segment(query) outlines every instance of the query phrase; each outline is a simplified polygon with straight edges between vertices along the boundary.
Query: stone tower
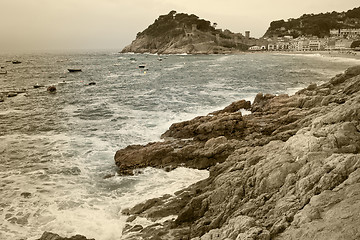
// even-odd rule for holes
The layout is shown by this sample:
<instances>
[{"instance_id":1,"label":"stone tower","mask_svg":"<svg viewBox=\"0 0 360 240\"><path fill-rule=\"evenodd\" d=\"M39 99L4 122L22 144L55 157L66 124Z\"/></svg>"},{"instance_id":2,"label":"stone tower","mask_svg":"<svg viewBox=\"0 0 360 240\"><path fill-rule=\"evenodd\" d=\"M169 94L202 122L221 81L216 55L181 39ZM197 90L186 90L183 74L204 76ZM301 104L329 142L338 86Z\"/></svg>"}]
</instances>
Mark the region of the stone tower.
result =
<instances>
[{"instance_id":1,"label":"stone tower","mask_svg":"<svg viewBox=\"0 0 360 240\"><path fill-rule=\"evenodd\" d=\"M245 36L246 40L249 40L250 36L250 31L245 31Z\"/></svg>"},{"instance_id":2,"label":"stone tower","mask_svg":"<svg viewBox=\"0 0 360 240\"><path fill-rule=\"evenodd\" d=\"M194 32L197 28L197 24L192 24L192 32Z\"/></svg>"}]
</instances>

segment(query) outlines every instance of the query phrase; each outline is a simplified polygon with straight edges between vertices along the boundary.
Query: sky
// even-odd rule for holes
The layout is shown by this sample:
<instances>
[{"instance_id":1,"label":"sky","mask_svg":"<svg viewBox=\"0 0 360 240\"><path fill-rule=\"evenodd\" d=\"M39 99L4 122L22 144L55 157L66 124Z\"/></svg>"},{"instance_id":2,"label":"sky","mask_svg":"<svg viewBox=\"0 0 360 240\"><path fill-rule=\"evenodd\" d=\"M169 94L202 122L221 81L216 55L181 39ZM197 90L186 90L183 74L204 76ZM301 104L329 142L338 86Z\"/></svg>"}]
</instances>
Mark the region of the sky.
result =
<instances>
[{"instance_id":1,"label":"sky","mask_svg":"<svg viewBox=\"0 0 360 240\"><path fill-rule=\"evenodd\" d=\"M283 19L297 18L304 14L338 11L339 12L346 11L360 6L359 0L303 0L299 1L283 0L221 0L132 0L0 0L0 54L4 52L82 50L99 49L109 49L120 50L134 40L137 33L143 31L161 15L167 14L172 10L182 13L194 14L201 18L218 24L216 28L228 29L233 32L241 32L250 31L252 37L260 38L265 33L271 21Z\"/></svg>"}]
</instances>

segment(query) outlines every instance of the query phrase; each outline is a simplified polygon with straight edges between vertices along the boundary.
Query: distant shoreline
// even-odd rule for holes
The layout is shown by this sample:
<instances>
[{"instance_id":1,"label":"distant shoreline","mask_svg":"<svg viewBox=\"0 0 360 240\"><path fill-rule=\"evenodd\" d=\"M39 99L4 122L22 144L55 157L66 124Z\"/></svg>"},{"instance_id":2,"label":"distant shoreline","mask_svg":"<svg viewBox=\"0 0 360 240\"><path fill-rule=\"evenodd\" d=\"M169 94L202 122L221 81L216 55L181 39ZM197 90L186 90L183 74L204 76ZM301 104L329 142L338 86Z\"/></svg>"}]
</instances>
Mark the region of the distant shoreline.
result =
<instances>
[{"instance_id":1,"label":"distant shoreline","mask_svg":"<svg viewBox=\"0 0 360 240\"><path fill-rule=\"evenodd\" d=\"M319 55L325 57L332 57L337 58L335 57L342 58L347 58L351 59L360 60L360 52L348 51L306 51L302 52L296 51L287 51L289 52L281 51L273 51L271 52L267 51L262 53L273 53L283 55Z\"/></svg>"}]
</instances>

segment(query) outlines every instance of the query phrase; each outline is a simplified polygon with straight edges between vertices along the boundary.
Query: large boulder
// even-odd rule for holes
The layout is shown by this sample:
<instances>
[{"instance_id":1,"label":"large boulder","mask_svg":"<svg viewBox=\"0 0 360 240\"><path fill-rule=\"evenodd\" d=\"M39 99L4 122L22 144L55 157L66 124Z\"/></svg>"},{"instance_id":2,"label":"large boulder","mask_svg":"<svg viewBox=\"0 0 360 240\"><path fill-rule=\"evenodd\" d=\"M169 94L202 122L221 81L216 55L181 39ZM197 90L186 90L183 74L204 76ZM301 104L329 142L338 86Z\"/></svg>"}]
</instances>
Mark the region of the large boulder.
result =
<instances>
[{"instance_id":1,"label":"large boulder","mask_svg":"<svg viewBox=\"0 0 360 240\"><path fill-rule=\"evenodd\" d=\"M223 137L213 138L205 142L198 141L178 140L166 141L164 142L150 143L144 146L138 145L129 146L124 149L117 151L115 155L115 162L119 169L119 173L129 175L133 174L133 169L148 167L155 167L162 168L166 170L170 170L180 166L202 169L206 169L220 162L223 162L236 147L239 141L233 140L229 140L222 136Z\"/></svg>"},{"instance_id":2,"label":"large boulder","mask_svg":"<svg viewBox=\"0 0 360 240\"><path fill-rule=\"evenodd\" d=\"M89 239L84 236L80 235L76 235L68 238L66 237L62 237L59 235L54 233L48 232L44 232L43 235L37 240L95 240L93 239Z\"/></svg>"}]
</instances>

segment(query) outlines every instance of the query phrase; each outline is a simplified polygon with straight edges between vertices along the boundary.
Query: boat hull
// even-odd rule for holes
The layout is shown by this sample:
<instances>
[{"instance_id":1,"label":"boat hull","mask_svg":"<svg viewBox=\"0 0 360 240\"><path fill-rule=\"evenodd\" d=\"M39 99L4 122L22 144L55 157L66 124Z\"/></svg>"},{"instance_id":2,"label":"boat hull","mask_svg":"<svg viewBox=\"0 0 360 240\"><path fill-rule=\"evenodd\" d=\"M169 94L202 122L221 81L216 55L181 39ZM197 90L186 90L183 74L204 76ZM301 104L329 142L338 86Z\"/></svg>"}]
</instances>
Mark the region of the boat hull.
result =
<instances>
[{"instance_id":1,"label":"boat hull","mask_svg":"<svg viewBox=\"0 0 360 240\"><path fill-rule=\"evenodd\" d=\"M81 72L83 70L79 69L68 69L69 72Z\"/></svg>"}]
</instances>

